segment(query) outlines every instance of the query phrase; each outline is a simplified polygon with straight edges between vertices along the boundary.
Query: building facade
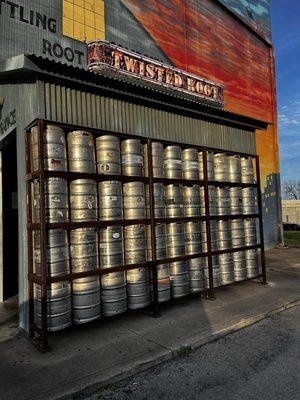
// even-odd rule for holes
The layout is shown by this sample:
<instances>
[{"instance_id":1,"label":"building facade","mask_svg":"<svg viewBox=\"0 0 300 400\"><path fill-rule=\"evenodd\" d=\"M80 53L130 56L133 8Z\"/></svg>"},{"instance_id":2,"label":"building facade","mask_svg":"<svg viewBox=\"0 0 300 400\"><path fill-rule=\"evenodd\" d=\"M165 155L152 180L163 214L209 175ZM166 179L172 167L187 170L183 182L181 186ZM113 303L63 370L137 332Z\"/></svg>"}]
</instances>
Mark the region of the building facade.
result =
<instances>
[{"instance_id":1,"label":"building facade","mask_svg":"<svg viewBox=\"0 0 300 400\"><path fill-rule=\"evenodd\" d=\"M9 249L9 255L3 252L0 267L0 300L16 293L18 281L21 313L20 326L28 328L28 295L27 278L28 266L26 216L25 150L24 129L33 119L37 118L107 130L156 138L259 155L264 214L264 232L266 246L271 248L280 241L281 215L274 58L270 29L269 0L232 1L228 0L182 0L178 1L136 0L34 0L30 2L16 0L0 2L0 137L3 175L2 184L2 248ZM225 106L222 126L207 107L206 113L189 98L174 97L166 107L160 98L161 109L151 112L152 104L159 104L155 94L144 95L142 104L137 100L138 96L131 81L126 82L128 93L126 98L125 89L112 99L111 93L118 91L117 79L106 76L110 93L101 77L92 82L91 75L87 75L87 41L98 39L117 44L170 66L223 85ZM7 272L6 263L18 265L16 272ZM15 171L15 180L7 183L7 171ZM19 232L17 252L13 252L15 231ZM246 129L239 121L239 114L249 119ZM190 101L186 116L179 108ZM9 290L5 293L5 280L10 281ZM44 60L54 61L49 67ZM226 111L230 117L225 125Z\"/></svg>"},{"instance_id":2,"label":"building facade","mask_svg":"<svg viewBox=\"0 0 300 400\"><path fill-rule=\"evenodd\" d=\"M282 209L283 223L288 223L299 224L300 226L300 200L283 200L282 203Z\"/></svg>"}]
</instances>

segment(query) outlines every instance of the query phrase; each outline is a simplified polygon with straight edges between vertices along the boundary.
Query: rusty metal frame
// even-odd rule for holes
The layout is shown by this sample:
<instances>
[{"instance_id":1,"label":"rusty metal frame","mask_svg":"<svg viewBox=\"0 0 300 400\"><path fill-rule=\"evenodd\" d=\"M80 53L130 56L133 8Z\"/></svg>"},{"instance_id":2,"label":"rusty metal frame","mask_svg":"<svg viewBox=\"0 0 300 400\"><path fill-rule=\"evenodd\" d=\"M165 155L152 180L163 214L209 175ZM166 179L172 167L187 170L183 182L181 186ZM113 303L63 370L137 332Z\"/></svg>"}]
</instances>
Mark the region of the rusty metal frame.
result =
<instances>
[{"instance_id":1,"label":"rusty metal frame","mask_svg":"<svg viewBox=\"0 0 300 400\"><path fill-rule=\"evenodd\" d=\"M27 215L28 255L28 267L29 323L29 338L39 351L44 352L48 350L47 287L53 283L67 281L71 282L72 291L72 280L92 276L102 276L111 272L128 271L142 266L148 269L149 278L152 285L151 313L153 317L160 317L158 291L157 267L162 264L199 258L208 257L209 285L206 296L210 299L215 299L215 290L213 280L213 268L212 257L217 255L253 249L260 249L262 274L257 277L262 279L262 283L267 284L265 261L265 255L263 231L263 219L259 159L257 155L247 154L212 148L176 143L184 148L194 147L203 152L203 180L157 178L153 177L152 158L152 141L158 141L166 145L174 144L174 142L161 141L140 137L142 143L147 145L148 177L136 177L120 175L110 175L46 171L43 164L44 146L44 125L49 124L57 125L63 128L66 132L83 128L75 125L61 124L56 122L41 120L35 120L25 129L26 161ZM47 277L46 238L48 229L62 229L67 230L69 235L71 229L87 227L104 228L110 226L126 226L135 224L149 225L151 229L151 255L152 260L141 264L124 265L103 270L99 269L93 271L74 273L70 266L70 273L57 277ZM117 180L123 183L127 182L138 181L149 185L149 218L134 220L122 220L85 222L47 223L45 216L45 180L50 177L60 177L65 179L69 182L75 179L92 179L98 182L113 180ZM155 225L160 223L185 222L190 221L206 221L207 251L191 255L185 255L157 260L156 255ZM197 217L163 218L155 218L154 205L154 194L153 187L154 183L175 184L183 184L187 186L198 185L204 187L205 205L205 216ZM210 224L211 220L222 220L247 219L254 218L259 220L260 243L256 245L213 251L211 245ZM209 185L216 186L241 187L257 187L258 207L258 214L214 216L210 215L209 202ZM249 184L213 181L208 181L207 156L207 151L220 152L225 152L232 155L249 156L255 160L256 172L256 183ZM32 171L31 162L30 129L35 126L38 128L39 171ZM41 241L41 276L34 274L33 247L33 231L40 231ZM32 220L32 180L39 180L40 198L40 221L34 224ZM34 285L40 285L42 294L41 303L41 316L42 324L41 329L36 325L34 319ZM130 134L118 134L110 132L122 139L138 137ZM87 128L93 133L99 135L103 131Z\"/></svg>"}]
</instances>

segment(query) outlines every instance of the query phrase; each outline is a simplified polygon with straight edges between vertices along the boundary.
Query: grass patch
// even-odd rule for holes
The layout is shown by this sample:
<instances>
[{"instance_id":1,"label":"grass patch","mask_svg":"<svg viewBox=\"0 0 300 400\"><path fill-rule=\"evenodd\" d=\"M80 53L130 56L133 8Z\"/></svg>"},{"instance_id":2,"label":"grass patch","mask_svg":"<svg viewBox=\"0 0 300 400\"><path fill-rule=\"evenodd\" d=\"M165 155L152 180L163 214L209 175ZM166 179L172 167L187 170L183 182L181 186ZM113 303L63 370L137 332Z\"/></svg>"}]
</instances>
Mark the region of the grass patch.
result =
<instances>
[{"instance_id":1,"label":"grass patch","mask_svg":"<svg viewBox=\"0 0 300 400\"><path fill-rule=\"evenodd\" d=\"M183 346L177 351L177 355L181 357L185 357L189 356L192 352L192 348L189 346Z\"/></svg>"},{"instance_id":2,"label":"grass patch","mask_svg":"<svg viewBox=\"0 0 300 400\"><path fill-rule=\"evenodd\" d=\"M284 233L284 237L285 245L289 247L300 247L300 231L285 231Z\"/></svg>"}]
</instances>

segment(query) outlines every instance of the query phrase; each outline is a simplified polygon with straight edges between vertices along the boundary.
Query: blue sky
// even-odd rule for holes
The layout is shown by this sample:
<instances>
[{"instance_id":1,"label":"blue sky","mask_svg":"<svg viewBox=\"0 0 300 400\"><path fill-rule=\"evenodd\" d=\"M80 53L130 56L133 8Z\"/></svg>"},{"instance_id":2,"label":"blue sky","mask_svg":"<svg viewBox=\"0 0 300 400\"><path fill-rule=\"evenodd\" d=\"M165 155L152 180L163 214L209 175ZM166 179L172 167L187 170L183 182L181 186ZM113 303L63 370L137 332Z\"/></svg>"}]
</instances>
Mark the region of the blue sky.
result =
<instances>
[{"instance_id":1,"label":"blue sky","mask_svg":"<svg viewBox=\"0 0 300 400\"><path fill-rule=\"evenodd\" d=\"M272 31L273 41L275 49L277 84L279 127L280 149L281 173L281 181L290 180L300 180L300 0L271 0L271 11Z\"/></svg>"}]
</instances>

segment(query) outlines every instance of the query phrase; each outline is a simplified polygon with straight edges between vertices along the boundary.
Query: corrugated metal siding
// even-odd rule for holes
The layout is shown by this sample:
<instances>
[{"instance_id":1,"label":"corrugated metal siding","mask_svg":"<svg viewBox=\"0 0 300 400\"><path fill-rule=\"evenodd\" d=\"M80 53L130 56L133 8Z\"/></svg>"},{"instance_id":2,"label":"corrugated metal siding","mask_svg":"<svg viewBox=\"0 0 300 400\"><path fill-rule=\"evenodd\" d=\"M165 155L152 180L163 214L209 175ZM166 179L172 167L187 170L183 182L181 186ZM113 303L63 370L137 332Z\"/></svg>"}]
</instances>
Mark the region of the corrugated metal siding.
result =
<instances>
[{"instance_id":1,"label":"corrugated metal siding","mask_svg":"<svg viewBox=\"0 0 300 400\"><path fill-rule=\"evenodd\" d=\"M250 132L171 113L93 94L45 82L45 119L95 128L129 134L197 145L201 145L253 154L256 152L255 145L255 134Z\"/></svg>"}]
</instances>

